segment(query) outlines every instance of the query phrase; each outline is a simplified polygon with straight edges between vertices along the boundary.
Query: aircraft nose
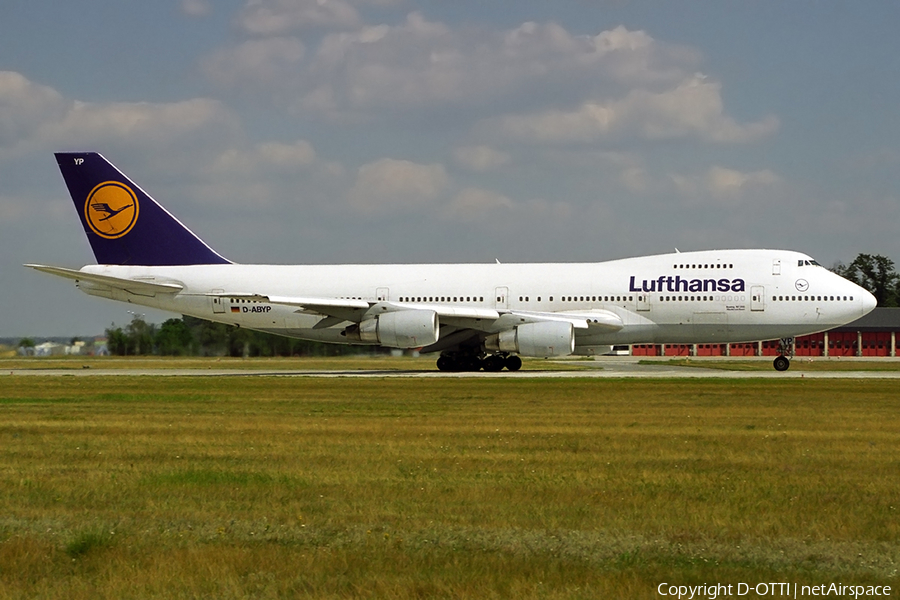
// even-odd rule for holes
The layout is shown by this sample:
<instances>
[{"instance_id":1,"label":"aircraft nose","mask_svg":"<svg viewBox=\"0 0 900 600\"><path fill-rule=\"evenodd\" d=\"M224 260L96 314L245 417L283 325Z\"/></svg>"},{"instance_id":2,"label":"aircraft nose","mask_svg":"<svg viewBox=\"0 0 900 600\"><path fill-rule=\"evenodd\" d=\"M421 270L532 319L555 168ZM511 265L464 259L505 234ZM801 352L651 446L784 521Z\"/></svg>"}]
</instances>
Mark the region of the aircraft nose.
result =
<instances>
[{"instance_id":1,"label":"aircraft nose","mask_svg":"<svg viewBox=\"0 0 900 600\"><path fill-rule=\"evenodd\" d=\"M862 290L861 298L862 308L863 315L867 314L873 310L876 307L877 303L875 296L866 290Z\"/></svg>"}]
</instances>

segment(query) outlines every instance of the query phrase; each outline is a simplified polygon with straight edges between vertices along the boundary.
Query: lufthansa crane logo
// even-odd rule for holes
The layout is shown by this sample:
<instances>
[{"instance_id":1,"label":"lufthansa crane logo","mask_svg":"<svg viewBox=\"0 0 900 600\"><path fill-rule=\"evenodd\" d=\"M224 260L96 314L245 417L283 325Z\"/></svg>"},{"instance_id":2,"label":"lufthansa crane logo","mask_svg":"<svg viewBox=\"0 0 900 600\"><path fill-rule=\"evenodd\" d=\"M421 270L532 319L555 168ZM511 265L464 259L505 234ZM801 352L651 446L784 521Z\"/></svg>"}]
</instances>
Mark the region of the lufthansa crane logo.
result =
<instances>
[{"instance_id":1,"label":"lufthansa crane logo","mask_svg":"<svg viewBox=\"0 0 900 600\"><path fill-rule=\"evenodd\" d=\"M127 234L134 226L137 220L139 212L139 206L137 198L133 190L122 183L114 181L109 181L100 184L93 188L87 198L84 209L86 220L93 232L106 239L117 239Z\"/></svg>"}]
</instances>

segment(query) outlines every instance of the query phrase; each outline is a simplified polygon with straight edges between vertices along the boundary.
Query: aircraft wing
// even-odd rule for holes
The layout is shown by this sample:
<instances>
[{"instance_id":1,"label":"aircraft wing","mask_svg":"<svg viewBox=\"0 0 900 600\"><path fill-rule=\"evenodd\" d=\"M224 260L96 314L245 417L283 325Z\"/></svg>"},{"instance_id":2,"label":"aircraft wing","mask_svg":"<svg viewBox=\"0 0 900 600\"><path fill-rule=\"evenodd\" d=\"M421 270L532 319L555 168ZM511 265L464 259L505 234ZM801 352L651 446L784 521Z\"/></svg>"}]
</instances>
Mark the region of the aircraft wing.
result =
<instances>
[{"instance_id":1,"label":"aircraft wing","mask_svg":"<svg viewBox=\"0 0 900 600\"><path fill-rule=\"evenodd\" d=\"M452 325L459 329L470 329L486 332L492 332L513 327L519 324L550 321L571 323L577 329L593 328L616 331L624 327L622 319L616 314L607 310L598 310L560 313L524 311L467 306L460 306L437 303L407 303L353 299L305 297L291 297L245 293L241 294L213 294L217 296L297 307L299 312L320 314L326 317L317 327L327 327L343 321L360 322L365 318L388 312L408 310L430 310L438 314L441 324Z\"/></svg>"},{"instance_id":2,"label":"aircraft wing","mask_svg":"<svg viewBox=\"0 0 900 600\"><path fill-rule=\"evenodd\" d=\"M542 312L520 311L509 311L508 314L530 322L555 321L572 323L576 329L588 329L593 328L613 332L623 328L624 324L620 316L612 311L601 309L587 311L567 312Z\"/></svg>"},{"instance_id":3,"label":"aircraft wing","mask_svg":"<svg viewBox=\"0 0 900 600\"><path fill-rule=\"evenodd\" d=\"M74 280L76 284L82 281L112 289L121 290L132 294L146 296L153 296L160 293L167 294L174 294L183 290L184 286L180 283L168 281L161 281L151 278L142 278L136 279L122 278L106 275L87 273L82 271L60 267L32 264L27 264L23 266L43 272Z\"/></svg>"},{"instance_id":4,"label":"aircraft wing","mask_svg":"<svg viewBox=\"0 0 900 600\"><path fill-rule=\"evenodd\" d=\"M445 318L478 319L494 321L501 316L497 310L488 308L449 306L445 304L417 303L404 303L371 300L312 297L293 297L247 293L217 293L207 295L225 298L234 298L243 300L296 307L299 312L311 313L348 321L359 322L366 316L376 315L385 312L395 312L405 310L430 310Z\"/></svg>"},{"instance_id":5,"label":"aircraft wing","mask_svg":"<svg viewBox=\"0 0 900 600\"><path fill-rule=\"evenodd\" d=\"M240 299L250 301L284 305L297 307L312 312L318 312L324 314L331 309L351 310L360 309L368 309L373 303L366 300L311 297L293 297L248 293L214 293L206 295L216 297Z\"/></svg>"}]
</instances>

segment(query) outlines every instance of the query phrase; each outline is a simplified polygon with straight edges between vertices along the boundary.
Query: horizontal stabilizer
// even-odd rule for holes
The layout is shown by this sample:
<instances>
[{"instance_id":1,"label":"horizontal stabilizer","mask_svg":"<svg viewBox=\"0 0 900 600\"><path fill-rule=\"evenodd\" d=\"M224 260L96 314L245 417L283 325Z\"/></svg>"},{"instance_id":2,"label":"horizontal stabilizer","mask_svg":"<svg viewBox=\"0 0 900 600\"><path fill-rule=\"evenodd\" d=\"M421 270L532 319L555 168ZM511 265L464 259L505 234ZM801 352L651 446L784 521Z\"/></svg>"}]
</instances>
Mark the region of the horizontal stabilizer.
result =
<instances>
[{"instance_id":1,"label":"horizontal stabilizer","mask_svg":"<svg viewBox=\"0 0 900 600\"><path fill-rule=\"evenodd\" d=\"M180 292L184 287L181 283L153 281L145 279L141 280L122 278L106 275L94 274L68 268L31 264L27 264L23 266L43 272L73 280L77 282L84 281L118 290L122 290L136 295L151 296L159 293L168 294L174 294Z\"/></svg>"}]
</instances>

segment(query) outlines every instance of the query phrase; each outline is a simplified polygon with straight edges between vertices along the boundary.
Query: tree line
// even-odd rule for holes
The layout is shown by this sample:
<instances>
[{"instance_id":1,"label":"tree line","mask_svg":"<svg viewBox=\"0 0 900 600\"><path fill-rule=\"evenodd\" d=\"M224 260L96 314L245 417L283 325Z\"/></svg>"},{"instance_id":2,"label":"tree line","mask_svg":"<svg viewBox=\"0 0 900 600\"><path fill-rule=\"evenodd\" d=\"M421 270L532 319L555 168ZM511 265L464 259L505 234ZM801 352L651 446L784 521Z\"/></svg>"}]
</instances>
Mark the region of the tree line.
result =
<instances>
[{"instance_id":1,"label":"tree line","mask_svg":"<svg viewBox=\"0 0 900 600\"><path fill-rule=\"evenodd\" d=\"M885 256L874 254L859 254L850 264L836 263L831 270L835 273L865 288L875 296L878 307L900 307L900 275L896 272L894 262Z\"/></svg>"},{"instance_id":2,"label":"tree line","mask_svg":"<svg viewBox=\"0 0 900 600\"><path fill-rule=\"evenodd\" d=\"M217 356L250 357L297 356L336 356L373 351L369 346L365 348L301 340L251 330L188 316L169 319L160 325L148 323L140 315L135 315L130 323L123 328L114 324L105 330L108 351L114 355Z\"/></svg>"}]
</instances>

